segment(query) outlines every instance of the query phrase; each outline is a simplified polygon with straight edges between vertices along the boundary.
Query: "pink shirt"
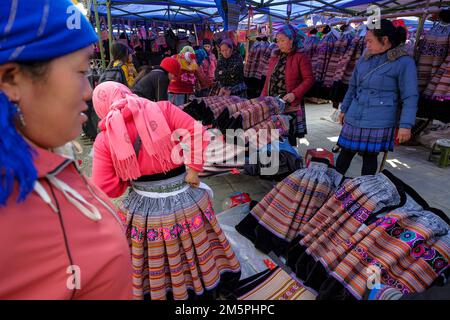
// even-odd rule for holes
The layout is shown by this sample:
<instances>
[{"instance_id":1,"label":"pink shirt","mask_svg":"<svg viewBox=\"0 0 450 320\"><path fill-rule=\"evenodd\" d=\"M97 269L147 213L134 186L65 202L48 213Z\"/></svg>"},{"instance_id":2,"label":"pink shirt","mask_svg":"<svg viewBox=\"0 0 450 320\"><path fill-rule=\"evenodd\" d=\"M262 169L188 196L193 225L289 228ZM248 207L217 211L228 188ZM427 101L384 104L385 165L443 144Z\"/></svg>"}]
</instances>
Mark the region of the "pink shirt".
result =
<instances>
[{"instance_id":1,"label":"pink shirt","mask_svg":"<svg viewBox=\"0 0 450 320\"><path fill-rule=\"evenodd\" d=\"M18 193L16 189L8 201L7 206L0 209L0 299L132 299L132 276L131 256L123 225L108 197L87 179L81 175L74 161L35 146L37 154L34 162L38 172L39 182L55 206L56 205L46 176L51 174L67 184L87 201L98 209L102 217L100 221L94 221L83 215L79 209L75 207L59 189L53 188L60 210L60 215L53 210L37 192L33 191L24 202L17 204L16 200ZM77 288L76 282L71 280L67 270L72 265L81 272L76 273L79 280L79 289L73 290ZM69 246L67 251L65 240ZM70 253L72 260L68 259ZM64 232L61 223L64 225Z\"/></svg>"},{"instance_id":2,"label":"pink shirt","mask_svg":"<svg viewBox=\"0 0 450 320\"><path fill-rule=\"evenodd\" d=\"M205 133L205 128L197 121L177 107L166 101L157 102L163 113L172 132L179 128L189 134L189 140L182 140L192 147L189 153L180 152L184 159L181 163L172 162L170 169L174 169L186 163L189 167L198 172L203 171L203 167L205 156L205 151L209 141L208 137ZM111 156L109 144L109 140L106 134L104 124L101 122L99 126L101 130L94 143L94 150L92 176L93 182L103 190L110 197L119 197L124 193L129 185L129 181L123 181L116 175ZM163 169L157 159L140 150L138 159L140 170L143 175L149 175L162 173ZM134 143L138 136L136 127L133 121L132 114L124 114L129 137Z\"/></svg>"}]
</instances>

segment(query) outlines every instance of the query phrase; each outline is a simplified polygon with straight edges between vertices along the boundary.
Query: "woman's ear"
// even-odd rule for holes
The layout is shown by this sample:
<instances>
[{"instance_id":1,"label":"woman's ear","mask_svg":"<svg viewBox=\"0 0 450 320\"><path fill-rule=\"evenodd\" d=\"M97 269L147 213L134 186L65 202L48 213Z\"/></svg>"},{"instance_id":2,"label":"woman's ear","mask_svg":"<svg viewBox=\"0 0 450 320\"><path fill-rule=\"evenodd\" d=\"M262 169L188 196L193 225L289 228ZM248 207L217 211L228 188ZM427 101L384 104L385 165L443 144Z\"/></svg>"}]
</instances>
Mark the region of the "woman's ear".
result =
<instances>
[{"instance_id":1,"label":"woman's ear","mask_svg":"<svg viewBox=\"0 0 450 320\"><path fill-rule=\"evenodd\" d=\"M20 100L20 95L19 80L23 74L20 67L17 63L8 63L0 65L0 91L4 92L7 97L8 97L10 101L16 102Z\"/></svg>"}]
</instances>

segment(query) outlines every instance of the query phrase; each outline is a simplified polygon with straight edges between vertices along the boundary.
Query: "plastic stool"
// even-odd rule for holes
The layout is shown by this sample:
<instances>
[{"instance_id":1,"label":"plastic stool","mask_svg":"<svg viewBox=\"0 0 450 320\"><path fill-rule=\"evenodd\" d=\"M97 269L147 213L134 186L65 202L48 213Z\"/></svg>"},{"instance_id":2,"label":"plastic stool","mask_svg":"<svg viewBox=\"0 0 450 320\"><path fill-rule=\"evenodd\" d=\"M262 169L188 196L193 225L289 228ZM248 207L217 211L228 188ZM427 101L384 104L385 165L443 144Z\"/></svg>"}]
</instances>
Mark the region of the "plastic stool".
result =
<instances>
[{"instance_id":1,"label":"plastic stool","mask_svg":"<svg viewBox=\"0 0 450 320\"><path fill-rule=\"evenodd\" d=\"M440 154L439 162L438 163L439 167L443 167L444 168L449 166L450 164L450 139L438 139L433 145L432 149L429 156L428 160L431 161L435 156ZM440 151L436 151L436 147L438 147Z\"/></svg>"},{"instance_id":2,"label":"plastic stool","mask_svg":"<svg viewBox=\"0 0 450 320\"><path fill-rule=\"evenodd\" d=\"M316 148L318 149L308 149L305 156L306 167L309 167L310 162L312 158L320 158L328 160L330 164L334 166L334 154L326 149L320 148Z\"/></svg>"}]
</instances>

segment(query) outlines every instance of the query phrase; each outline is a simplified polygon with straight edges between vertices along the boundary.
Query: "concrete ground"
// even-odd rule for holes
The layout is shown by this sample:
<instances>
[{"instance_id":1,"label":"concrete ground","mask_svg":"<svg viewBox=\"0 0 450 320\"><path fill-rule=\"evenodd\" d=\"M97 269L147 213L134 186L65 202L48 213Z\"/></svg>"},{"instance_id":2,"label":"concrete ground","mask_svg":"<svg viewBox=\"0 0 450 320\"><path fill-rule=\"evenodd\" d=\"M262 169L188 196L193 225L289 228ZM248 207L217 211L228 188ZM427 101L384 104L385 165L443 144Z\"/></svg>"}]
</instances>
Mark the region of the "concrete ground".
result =
<instances>
[{"instance_id":1,"label":"concrete ground","mask_svg":"<svg viewBox=\"0 0 450 320\"><path fill-rule=\"evenodd\" d=\"M435 163L427 161L429 149L419 146L396 146L394 152L389 153L385 168L389 170L399 178L414 188L431 206L441 209L450 216L450 167L444 169L438 167ZM342 126L320 118L329 118L331 111L331 105L326 104L322 105L307 104L306 111L308 133L306 137L300 141L299 148L301 155L305 155L307 149L314 148L324 148L331 150L338 138ZM266 193L270 191L274 184L269 181L245 175L239 174L203 178L202 181L209 185L214 191L214 205L216 212L221 212L224 200L235 192L248 192L253 199L258 201L262 199ZM83 168L85 173L90 176L91 170L90 144L85 140L79 139L84 147L83 156ZM362 159L357 155L354 159L347 175L356 176L360 174ZM381 163L382 155L379 156L379 163Z\"/></svg>"}]
</instances>

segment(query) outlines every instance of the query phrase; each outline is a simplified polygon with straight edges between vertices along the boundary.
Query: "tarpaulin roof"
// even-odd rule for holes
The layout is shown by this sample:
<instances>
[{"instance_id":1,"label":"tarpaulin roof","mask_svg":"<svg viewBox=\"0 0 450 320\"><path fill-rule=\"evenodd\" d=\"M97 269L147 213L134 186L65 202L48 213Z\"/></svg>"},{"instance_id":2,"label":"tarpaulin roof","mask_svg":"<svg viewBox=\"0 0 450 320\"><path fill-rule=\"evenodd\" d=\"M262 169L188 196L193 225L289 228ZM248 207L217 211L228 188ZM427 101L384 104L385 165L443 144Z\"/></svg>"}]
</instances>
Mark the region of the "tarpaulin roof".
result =
<instances>
[{"instance_id":1,"label":"tarpaulin roof","mask_svg":"<svg viewBox=\"0 0 450 320\"><path fill-rule=\"evenodd\" d=\"M377 4L382 10L387 11L397 8L404 10L420 7L424 7L428 0L384 0L380 1L366 0L318 0L314 1L308 0L235 0L228 1L222 0L111 0L111 13L113 18L131 19L161 21L166 21L176 23L190 23L206 21L220 23L222 22L225 15L227 3L234 2L238 2L242 7L241 14L241 18L247 14L247 9L248 5L252 5L255 15L259 13L264 14L270 14L275 22L285 21L289 16L291 21L299 19L305 15L329 12L337 14L341 13L345 14L354 15L364 13L370 4ZM106 0L97 0L99 14L106 15L107 11L106 6ZM439 0L431 0L430 5L441 2Z\"/></svg>"}]
</instances>

